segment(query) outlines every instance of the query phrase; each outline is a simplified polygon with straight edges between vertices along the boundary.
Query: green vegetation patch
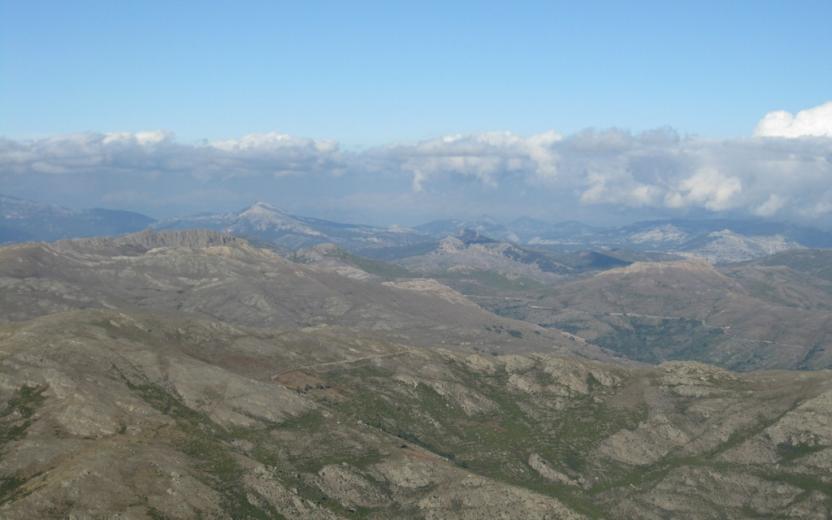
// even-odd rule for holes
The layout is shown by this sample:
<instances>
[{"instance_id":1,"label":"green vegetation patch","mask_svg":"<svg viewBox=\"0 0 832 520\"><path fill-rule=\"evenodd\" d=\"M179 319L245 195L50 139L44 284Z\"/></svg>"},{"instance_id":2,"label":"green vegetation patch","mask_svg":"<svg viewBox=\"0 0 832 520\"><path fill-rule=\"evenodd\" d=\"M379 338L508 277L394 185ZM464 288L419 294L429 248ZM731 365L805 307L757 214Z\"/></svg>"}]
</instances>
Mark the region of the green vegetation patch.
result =
<instances>
[{"instance_id":1,"label":"green vegetation patch","mask_svg":"<svg viewBox=\"0 0 832 520\"><path fill-rule=\"evenodd\" d=\"M42 385L36 386L24 385L17 389L12 396L0 410L0 450L4 449L6 444L23 437L33 421L35 413L45 400L43 394L47 387ZM18 475L13 475L0 478L0 504L6 503L19 497L21 487L29 480Z\"/></svg>"},{"instance_id":2,"label":"green vegetation patch","mask_svg":"<svg viewBox=\"0 0 832 520\"><path fill-rule=\"evenodd\" d=\"M817 491L832 499L832 482L825 481L818 477L814 476L797 473L776 472L774 473L760 473L759 476L764 479L774 482L779 482L791 485L799 488L805 491Z\"/></svg>"},{"instance_id":3,"label":"green vegetation patch","mask_svg":"<svg viewBox=\"0 0 832 520\"><path fill-rule=\"evenodd\" d=\"M693 360L708 361L708 353L711 346L725 338L721 330L704 326L701 321L689 319L661 319L629 317L629 326L611 324L614 331L595 340L600 346L620 353L628 358L649 363L659 363L666 360Z\"/></svg>"},{"instance_id":4,"label":"green vegetation patch","mask_svg":"<svg viewBox=\"0 0 832 520\"><path fill-rule=\"evenodd\" d=\"M777 452L781 459L786 462L791 462L795 460L823 450L829 447L824 445L794 444L782 443L777 445Z\"/></svg>"},{"instance_id":5,"label":"green vegetation patch","mask_svg":"<svg viewBox=\"0 0 832 520\"><path fill-rule=\"evenodd\" d=\"M0 411L0 448L9 442L21 438L31 424L36 410L41 406L46 398L42 395L47 386L30 386L24 385L17 390Z\"/></svg>"},{"instance_id":6,"label":"green vegetation patch","mask_svg":"<svg viewBox=\"0 0 832 520\"><path fill-rule=\"evenodd\" d=\"M27 480L16 476L5 478L0 478L0 505L7 503L19 497L20 488L25 484Z\"/></svg>"}]
</instances>

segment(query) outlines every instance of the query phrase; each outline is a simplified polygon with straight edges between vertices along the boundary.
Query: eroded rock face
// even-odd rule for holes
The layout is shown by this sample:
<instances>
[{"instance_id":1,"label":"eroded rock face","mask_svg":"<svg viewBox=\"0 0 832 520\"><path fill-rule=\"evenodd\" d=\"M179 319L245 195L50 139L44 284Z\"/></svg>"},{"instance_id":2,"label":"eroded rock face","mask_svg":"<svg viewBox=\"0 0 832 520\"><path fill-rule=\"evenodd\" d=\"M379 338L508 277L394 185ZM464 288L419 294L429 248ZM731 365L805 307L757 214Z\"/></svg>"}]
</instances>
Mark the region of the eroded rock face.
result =
<instances>
[{"instance_id":1,"label":"eroded rock face","mask_svg":"<svg viewBox=\"0 0 832 520\"><path fill-rule=\"evenodd\" d=\"M810 448L832 446L832 405L832 390L802 403L782 417L780 421L765 430L764 435L776 446L784 445L794 447L804 446Z\"/></svg>"},{"instance_id":2,"label":"eroded rock face","mask_svg":"<svg viewBox=\"0 0 832 520\"><path fill-rule=\"evenodd\" d=\"M347 464L327 465L317 473L318 478L316 483L324 493L334 498L345 508L363 507L368 508L377 508L391 503L380 485Z\"/></svg>"},{"instance_id":3,"label":"eroded rock face","mask_svg":"<svg viewBox=\"0 0 832 520\"><path fill-rule=\"evenodd\" d=\"M140 445L98 445L81 444L77 451L64 453L65 458L57 468L29 480L24 487L29 493L20 493L17 499L6 503L0 509L3 518L18 519L66 517L87 518L122 516L145 519L149 510L173 518L192 518L200 516L225 516L219 493L193 475L187 460L174 450Z\"/></svg>"},{"instance_id":4,"label":"eroded rock face","mask_svg":"<svg viewBox=\"0 0 832 520\"><path fill-rule=\"evenodd\" d=\"M276 424L291 417L307 413L316 407L313 403L300 397L296 393L284 388L238 376L208 364L186 359L174 359L169 362L166 372L167 378L187 406L205 413L220 425L249 427L255 425L259 419Z\"/></svg>"},{"instance_id":5,"label":"eroded rock face","mask_svg":"<svg viewBox=\"0 0 832 520\"><path fill-rule=\"evenodd\" d=\"M433 279L425 278L421 279L405 280L393 282L384 282L384 285L405 290L433 294L446 301L457 304L472 306L477 306L463 295L447 286L440 283Z\"/></svg>"},{"instance_id":6,"label":"eroded rock face","mask_svg":"<svg viewBox=\"0 0 832 520\"><path fill-rule=\"evenodd\" d=\"M623 515L636 517L640 516L639 511L658 511L651 516L658 518L669 516L676 518L708 518L721 516L726 509L746 511L745 515L750 517L766 515L776 511L781 516L798 518L810 511L808 518L822 518L824 508L816 495L806 494L800 489L785 483L769 481L752 475L723 472L702 468L681 468L672 472L663 482L642 494L636 494L633 498L625 500L622 509Z\"/></svg>"},{"instance_id":7,"label":"eroded rock face","mask_svg":"<svg viewBox=\"0 0 832 520\"><path fill-rule=\"evenodd\" d=\"M537 454L535 452L529 456L528 465L538 473L543 478L550 481L573 486L579 485L579 483L563 473L553 468L550 463Z\"/></svg>"},{"instance_id":8,"label":"eroded rock face","mask_svg":"<svg viewBox=\"0 0 832 520\"><path fill-rule=\"evenodd\" d=\"M449 486L443 493L429 496L419 502L418 506L426 518L431 519L456 518L470 520L486 518L505 519L524 518L541 520L558 519L580 519L585 517L569 509L556 499L532 493L523 489L497 485L493 482L474 476L469 476Z\"/></svg>"},{"instance_id":9,"label":"eroded rock face","mask_svg":"<svg viewBox=\"0 0 832 520\"><path fill-rule=\"evenodd\" d=\"M692 440L685 432L679 429L663 415L657 415L638 425L636 430L622 430L605 440L600 446L599 453L617 461L633 465L647 465L657 462L675 448L683 446Z\"/></svg>"},{"instance_id":10,"label":"eroded rock face","mask_svg":"<svg viewBox=\"0 0 832 520\"><path fill-rule=\"evenodd\" d=\"M299 495L296 489L286 489L276 476L274 471L260 464L256 464L246 472L243 478L245 486L252 491L246 498L264 508L271 508L291 518L300 518L312 520L334 520L342 517L310 500Z\"/></svg>"},{"instance_id":11,"label":"eroded rock face","mask_svg":"<svg viewBox=\"0 0 832 520\"><path fill-rule=\"evenodd\" d=\"M374 469L378 471L384 478L394 486L409 490L413 490L426 489L435 485L442 479L441 471L436 464L432 464L430 460L416 459L409 457L405 457L395 460L391 460L375 465Z\"/></svg>"}]
</instances>

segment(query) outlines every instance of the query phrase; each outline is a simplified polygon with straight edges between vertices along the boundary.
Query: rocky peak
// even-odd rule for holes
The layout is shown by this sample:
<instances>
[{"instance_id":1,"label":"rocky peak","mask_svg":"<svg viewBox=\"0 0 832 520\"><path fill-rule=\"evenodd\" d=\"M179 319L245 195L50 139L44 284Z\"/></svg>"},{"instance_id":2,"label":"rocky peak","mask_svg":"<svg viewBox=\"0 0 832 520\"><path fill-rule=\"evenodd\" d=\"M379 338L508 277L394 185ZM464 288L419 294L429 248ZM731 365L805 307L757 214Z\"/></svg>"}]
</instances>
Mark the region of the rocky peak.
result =
<instances>
[{"instance_id":1,"label":"rocky peak","mask_svg":"<svg viewBox=\"0 0 832 520\"><path fill-rule=\"evenodd\" d=\"M291 217L286 213L276 207L262 201L258 201L253 204L239 213L238 217L242 219L255 220L267 220L272 221L276 219L284 220Z\"/></svg>"},{"instance_id":2,"label":"rocky peak","mask_svg":"<svg viewBox=\"0 0 832 520\"><path fill-rule=\"evenodd\" d=\"M265 202L256 202L253 205L239 213L236 218L238 224L251 227L258 231L262 231L270 229L277 229L291 231L297 233L316 236L322 235L320 233L293 216Z\"/></svg>"},{"instance_id":3,"label":"rocky peak","mask_svg":"<svg viewBox=\"0 0 832 520\"><path fill-rule=\"evenodd\" d=\"M496 241L484 235L478 229L462 228L457 233L456 238L466 245L492 243L496 243Z\"/></svg>"},{"instance_id":4,"label":"rocky peak","mask_svg":"<svg viewBox=\"0 0 832 520\"><path fill-rule=\"evenodd\" d=\"M689 235L677 227L671 224L663 224L635 234L631 235L630 240L635 243L639 244L648 243L681 243L688 239Z\"/></svg>"},{"instance_id":5,"label":"rocky peak","mask_svg":"<svg viewBox=\"0 0 832 520\"><path fill-rule=\"evenodd\" d=\"M114 237L109 237L68 240L55 243L57 249L124 255L141 254L152 249L161 248L187 248L196 249L215 246L244 245L246 241L230 234L202 229L190 229L186 230L174 230L158 231L150 230Z\"/></svg>"}]
</instances>

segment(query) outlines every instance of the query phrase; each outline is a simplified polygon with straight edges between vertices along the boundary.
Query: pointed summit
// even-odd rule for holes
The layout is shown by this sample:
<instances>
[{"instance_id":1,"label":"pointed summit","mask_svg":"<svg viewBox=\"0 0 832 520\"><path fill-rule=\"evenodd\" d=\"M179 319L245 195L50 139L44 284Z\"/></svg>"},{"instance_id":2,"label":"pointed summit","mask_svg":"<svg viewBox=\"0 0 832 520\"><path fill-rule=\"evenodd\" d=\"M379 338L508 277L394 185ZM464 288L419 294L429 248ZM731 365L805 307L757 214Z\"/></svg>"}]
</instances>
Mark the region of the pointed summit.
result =
<instances>
[{"instance_id":1,"label":"pointed summit","mask_svg":"<svg viewBox=\"0 0 832 520\"><path fill-rule=\"evenodd\" d=\"M277 208L273 205L263 201L255 201L248 209L262 209L272 211L283 212Z\"/></svg>"},{"instance_id":2,"label":"pointed summit","mask_svg":"<svg viewBox=\"0 0 832 520\"><path fill-rule=\"evenodd\" d=\"M257 201L249 207L237 214L234 227L239 227L241 231L245 231L247 227L258 231L263 231L271 229L276 229L311 236L320 236L321 233L310 227L297 218L265 202Z\"/></svg>"},{"instance_id":3,"label":"pointed summit","mask_svg":"<svg viewBox=\"0 0 832 520\"><path fill-rule=\"evenodd\" d=\"M280 215L285 217L289 217L287 213L268 203L261 201L256 201L250 206L242 211L238 214L241 218L258 216L273 215Z\"/></svg>"},{"instance_id":4,"label":"pointed summit","mask_svg":"<svg viewBox=\"0 0 832 520\"><path fill-rule=\"evenodd\" d=\"M267 242L286 250L294 250L311 247L321 243L330 242L349 250L362 250L376 248L384 248L429 242L430 238L413 230L405 229L390 229L359 225L347 224L309 217L299 216L262 200L258 200L239 210L223 213L193 215L189 217L168 220L159 224L156 229L186 229L190 228L209 229L227 232L262 242Z\"/></svg>"}]
</instances>

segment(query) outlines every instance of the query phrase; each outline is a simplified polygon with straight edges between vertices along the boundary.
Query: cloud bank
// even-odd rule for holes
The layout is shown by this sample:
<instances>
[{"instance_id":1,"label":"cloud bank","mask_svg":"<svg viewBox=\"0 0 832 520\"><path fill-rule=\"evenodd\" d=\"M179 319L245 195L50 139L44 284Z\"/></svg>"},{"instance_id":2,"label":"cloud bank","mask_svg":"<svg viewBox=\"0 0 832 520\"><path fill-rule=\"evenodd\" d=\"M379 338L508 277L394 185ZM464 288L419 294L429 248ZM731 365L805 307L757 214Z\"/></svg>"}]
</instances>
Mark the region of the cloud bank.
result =
<instances>
[{"instance_id":1,"label":"cloud bank","mask_svg":"<svg viewBox=\"0 0 832 520\"><path fill-rule=\"evenodd\" d=\"M70 134L26 141L0 140L0 192L70 205L120 206L164 216L237 207L256 199L270 200L294 210L309 209L335 217L339 208L356 213L355 201L378 201L365 206L362 215L376 211L375 220L401 221L401 213L418 220L458 212L525 214L561 219L588 214L667 216L690 213L761 217L829 224L832 219L832 102L794 115L772 112L762 119L753 138L713 140L684 136L669 128L636 134L618 129L590 130L566 136L553 132L524 136L506 132L448 136L412 143L400 143L359 151L343 150L337 143L274 133L249 135L239 139L186 144L167 132Z\"/></svg>"},{"instance_id":2,"label":"cloud bank","mask_svg":"<svg viewBox=\"0 0 832 520\"><path fill-rule=\"evenodd\" d=\"M134 133L91 133L64 135L29 141L0 140L0 171L4 174L78 174L100 173L106 175L182 174L204 179L240 176L278 176L319 172L336 172L341 161L337 144L329 141L319 141L275 133L249 135L240 139L211 142L190 145L178 143L171 132L149 131Z\"/></svg>"}]
</instances>

